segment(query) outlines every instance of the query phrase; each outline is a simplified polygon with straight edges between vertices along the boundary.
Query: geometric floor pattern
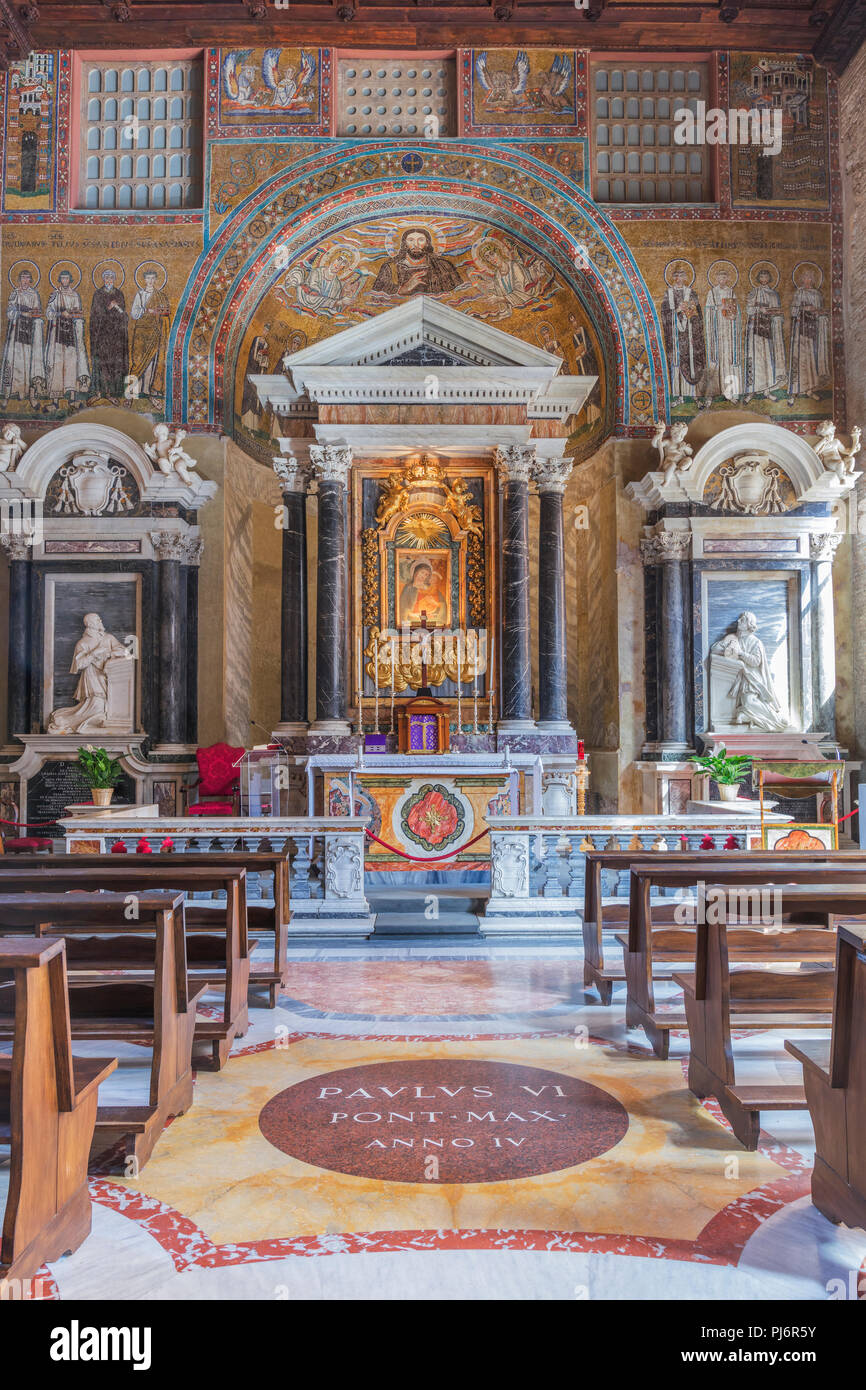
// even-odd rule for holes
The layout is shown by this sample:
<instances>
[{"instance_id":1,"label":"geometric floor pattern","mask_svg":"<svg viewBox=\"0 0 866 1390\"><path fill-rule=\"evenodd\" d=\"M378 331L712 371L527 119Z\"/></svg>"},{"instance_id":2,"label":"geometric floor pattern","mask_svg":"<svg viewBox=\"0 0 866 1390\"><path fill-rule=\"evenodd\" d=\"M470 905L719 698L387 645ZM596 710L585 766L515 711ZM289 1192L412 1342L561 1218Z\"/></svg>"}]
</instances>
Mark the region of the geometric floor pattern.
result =
<instances>
[{"instance_id":1,"label":"geometric floor pattern","mask_svg":"<svg viewBox=\"0 0 866 1390\"><path fill-rule=\"evenodd\" d=\"M866 1297L866 1232L833 1227L808 1200L813 1140L807 1113L773 1115L756 1153L743 1151L712 1104L702 1105L685 1085L686 1037L673 1035L670 1061L655 1060L640 1032L625 1032L622 987L606 1009L583 987L580 951L559 944L520 946L428 942L309 950L293 956L289 985L276 1010L251 1009L251 1026L222 1072L197 1074L193 1108L169 1126L139 1179L92 1174L93 1231L80 1250L42 1270L44 1293L53 1298L206 1299L509 1299L603 1298L740 1300ZM739 1074L797 1079L780 1036L740 1034L736 1046Z\"/></svg>"}]
</instances>

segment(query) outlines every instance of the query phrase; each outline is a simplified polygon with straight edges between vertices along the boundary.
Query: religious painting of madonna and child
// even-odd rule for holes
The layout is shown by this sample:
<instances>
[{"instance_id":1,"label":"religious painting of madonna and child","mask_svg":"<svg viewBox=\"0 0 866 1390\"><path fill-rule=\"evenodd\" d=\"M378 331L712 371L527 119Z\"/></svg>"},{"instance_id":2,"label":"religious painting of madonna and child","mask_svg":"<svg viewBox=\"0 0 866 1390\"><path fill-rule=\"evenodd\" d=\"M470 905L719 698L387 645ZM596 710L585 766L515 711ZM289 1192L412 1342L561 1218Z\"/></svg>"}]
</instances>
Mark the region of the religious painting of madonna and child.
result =
<instances>
[{"instance_id":1,"label":"religious painting of madonna and child","mask_svg":"<svg viewBox=\"0 0 866 1390\"><path fill-rule=\"evenodd\" d=\"M320 92L321 54L318 49L300 49L272 47L220 50L220 69L219 121L222 126L291 125L317 124L320 119Z\"/></svg>"},{"instance_id":2,"label":"religious painting of madonna and child","mask_svg":"<svg viewBox=\"0 0 866 1390\"><path fill-rule=\"evenodd\" d=\"M396 604L397 626L420 627L426 614L426 625L431 628L452 628L451 603L451 551L425 550L420 557L417 550L396 548L395 553L397 603Z\"/></svg>"},{"instance_id":3,"label":"religious painting of madonna and child","mask_svg":"<svg viewBox=\"0 0 866 1390\"><path fill-rule=\"evenodd\" d=\"M818 224L731 225L722 234L708 226L690 225L688 251L682 251L682 233L657 222L649 232L635 224L635 252L657 305L667 366L672 417L689 418L702 409L747 408L771 418L821 420L833 413L833 380L829 229Z\"/></svg>"},{"instance_id":4,"label":"religious painting of madonna and child","mask_svg":"<svg viewBox=\"0 0 866 1390\"><path fill-rule=\"evenodd\" d=\"M256 309L238 354L234 401L236 438L258 455L252 441L264 443L271 452L260 455L269 460L280 423L261 409L250 377L276 370L284 355L378 314L418 294L430 295L562 358L564 374L600 374L597 400L605 401L604 358L596 330L575 292L532 246L480 221L450 216L413 218L402 216L358 224L301 253L274 281ZM602 412L594 402L591 420L600 421Z\"/></svg>"}]
</instances>

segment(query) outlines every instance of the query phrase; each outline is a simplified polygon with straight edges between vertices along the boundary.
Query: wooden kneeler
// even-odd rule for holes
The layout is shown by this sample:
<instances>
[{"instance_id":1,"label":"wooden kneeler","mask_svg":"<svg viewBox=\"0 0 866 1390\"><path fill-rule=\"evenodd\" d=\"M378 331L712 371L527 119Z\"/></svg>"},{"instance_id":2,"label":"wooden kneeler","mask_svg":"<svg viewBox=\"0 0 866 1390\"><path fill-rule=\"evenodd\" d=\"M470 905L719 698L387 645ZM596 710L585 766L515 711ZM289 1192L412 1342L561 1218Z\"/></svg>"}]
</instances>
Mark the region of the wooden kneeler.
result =
<instances>
[{"instance_id":1,"label":"wooden kneeler","mask_svg":"<svg viewBox=\"0 0 866 1390\"><path fill-rule=\"evenodd\" d=\"M698 925L695 974L677 974L673 977L683 989L690 1041L688 1085L698 1098L715 1097L735 1135L748 1150L758 1148L761 1111L805 1109L806 1097L802 1086L777 1084L737 1085L731 1034L731 1026L753 1029L815 1028L828 1025L833 998L834 971L823 967L833 960L834 936L826 931L794 928L767 939L779 942L775 952L779 960L800 962L807 966L792 974L750 965L731 971L729 967L729 929L721 923L709 923Z\"/></svg>"},{"instance_id":2,"label":"wooden kneeler","mask_svg":"<svg viewBox=\"0 0 866 1390\"><path fill-rule=\"evenodd\" d=\"M838 923L836 983L833 1010L832 1039L784 1043L788 1052L803 1064L804 1088L816 1138L816 1154L812 1178L812 1202L829 1220L866 1230L866 927L862 923L844 922Z\"/></svg>"},{"instance_id":3,"label":"wooden kneeler","mask_svg":"<svg viewBox=\"0 0 866 1390\"><path fill-rule=\"evenodd\" d=\"M0 940L0 990L14 990L14 1032L11 1057L0 1057L0 1143L9 1145L11 1173L0 1244L0 1291L5 1280L30 1278L44 1264L76 1249L91 1230L91 1206L87 1183L87 1165L97 1113L98 1086L117 1066L116 1058L76 1059L72 1057L64 941L8 938Z\"/></svg>"}]
</instances>

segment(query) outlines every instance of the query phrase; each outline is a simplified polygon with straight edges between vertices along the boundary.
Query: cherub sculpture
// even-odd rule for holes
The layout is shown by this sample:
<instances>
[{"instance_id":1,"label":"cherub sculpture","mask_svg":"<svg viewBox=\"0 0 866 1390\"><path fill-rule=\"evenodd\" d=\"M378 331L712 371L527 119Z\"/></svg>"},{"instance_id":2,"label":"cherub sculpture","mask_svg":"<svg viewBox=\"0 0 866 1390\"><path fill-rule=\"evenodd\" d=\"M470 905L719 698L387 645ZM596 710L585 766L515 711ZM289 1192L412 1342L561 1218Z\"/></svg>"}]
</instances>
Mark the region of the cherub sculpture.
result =
<instances>
[{"instance_id":1,"label":"cherub sculpture","mask_svg":"<svg viewBox=\"0 0 866 1390\"><path fill-rule=\"evenodd\" d=\"M861 430L859 426L854 426L851 433L851 444L848 449L836 437L836 425L830 420L821 423L817 430L819 438L814 447L816 453L822 461L826 469L842 478L854 472L855 460L860 451L861 443Z\"/></svg>"},{"instance_id":2,"label":"cherub sculpture","mask_svg":"<svg viewBox=\"0 0 866 1390\"><path fill-rule=\"evenodd\" d=\"M0 472L9 472L13 470L26 447L21 435L20 426L11 422L7 422L0 429Z\"/></svg>"},{"instance_id":3,"label":"cherub sculpture","mask_svg":"<svg viewBox=\"0 0 866 1390\"><path fill-rule=\"evenodd\" d=\"M651 445L658 450L660 467L664 474L663 483L667 484L674 480L675 474L686 472L691 464L693 452L692 447L684 442L689 425L684 422L676 422L670 428L670 436L665 439L666 425L664 421L658 421Z\"/></svg>"},{"instance_id":4,"label":"cherub sculpture","mask_svg":"<svg viewBox=\"0 0 866 1390\"><path fill-rule=\"evenodd\" d=\"M166 423L158 423L153 428L154 443L144 446L146 454L162 473L168 475L175 471L185 484L191 485L195 482L189 470L196 467L196 460L183 450L182 442L186 437L186 433L179 429L171 431Z\"/></svg>"}]
</instances>

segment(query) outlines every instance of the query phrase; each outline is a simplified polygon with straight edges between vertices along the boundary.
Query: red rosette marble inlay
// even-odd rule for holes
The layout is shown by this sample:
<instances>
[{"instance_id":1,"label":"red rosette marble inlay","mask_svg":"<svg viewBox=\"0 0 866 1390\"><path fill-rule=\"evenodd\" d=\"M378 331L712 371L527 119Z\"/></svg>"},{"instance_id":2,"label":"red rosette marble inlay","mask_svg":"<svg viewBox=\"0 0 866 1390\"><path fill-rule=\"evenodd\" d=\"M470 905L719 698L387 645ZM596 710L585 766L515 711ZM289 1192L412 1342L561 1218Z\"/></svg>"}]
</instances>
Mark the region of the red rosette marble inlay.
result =
<instances>
[{"instance_id":1,"label":"red rosette marble inlay","mask_svg":"<svg viewBox=\"0 0 866 1390\"><path fill-rule=\"evenodd\" d=\"M567 1074L540 1068L479 1060L428 1059L385 1062L327 1072L293 1085L270 1099L258 1117L263 1136L281 1151L314 1166L351 1175L407 1183L485 1183L505 1181L564 1170L600 1156L620 1142L628 1131L628 1113L619 1101L599 1087Z\"/></svg>"}]
</instances>

